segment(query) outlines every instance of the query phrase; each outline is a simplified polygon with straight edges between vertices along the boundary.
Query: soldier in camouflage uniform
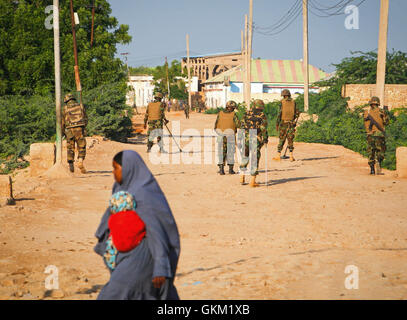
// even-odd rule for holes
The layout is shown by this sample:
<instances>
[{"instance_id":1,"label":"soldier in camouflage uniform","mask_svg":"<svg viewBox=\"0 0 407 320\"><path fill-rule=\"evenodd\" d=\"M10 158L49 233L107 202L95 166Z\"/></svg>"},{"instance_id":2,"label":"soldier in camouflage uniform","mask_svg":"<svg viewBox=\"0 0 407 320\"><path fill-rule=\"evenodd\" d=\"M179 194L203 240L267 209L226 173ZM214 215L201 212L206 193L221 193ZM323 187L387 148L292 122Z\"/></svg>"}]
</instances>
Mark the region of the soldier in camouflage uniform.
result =
<instances>
[{"instance_id":1,"label":"soldier in camouflage uniform","mask_svg":"<svg viewBox=\"0 0 407 320\"><path fill-rule=\"evenodd\" d=\"M252 152L251 157L251 176L250 187L257 187L256 178L258 174L258 169L261 153L262 146L268 143L267 118L264 112L264 101L258 99L253 102L251 109L246 112L241 122L240 128L244 130L244 155L242 155L242 162L240 166L240 169L243 173L240 178L240 183L245 184L245 176L244 174L247 169L247 166L249 162L250 146L257 146L256 153ZM249 134L251 130L253 134Z\"/></svg>"},{"instance_id":2,"label":"soldier in camouflage uniform","mask_svg":"<svg viewBox=\"0 0 407 320\"><path fill-rule=\"evenodd\" d=\"M161 93L156 93L154 97L155 101L148 104L144 120L144 129L146 129L148 124L148 129L147 134L148 138L147 147L147 152L150 152L153 145L153 141L156 136L158 146L159 144L160 152L166 152L163 147L162 134L163 136L163 125L169 122L165 117L165 113L166 103L162 102L163 96ZM155 133L152 136L151 133Z\"/></svg>"},{"instance_id":3,"label":"soldier in camouflage uniform","mask_svg":"<svg viewBox=\"0 0 407 320\"><path fill-rule=\"evenodd\" d=\"M82 173L86 173L86 170L83 164L83 162L86 156L86 147L85 130L88 120L86 111L83 105L78 103L72 94L68 93L63 100L65 104L63 108L62 125L62 131L66 137L67 141L67 159L70 171L74 173L75 149L75 144L77 145L78 151L78 167Z\"/></svg>"},{"instance_id":4,"label":"soldier in camouflage uniform","mask_svg":"<svg viewBox=\"0 0 407 320\"><path fill-rule=\"evenodd\" d=\"M377 97L372 97L369 102L370 109L364 111L364 123L367 135L367 150L369 159L368 163L371 169L370 174L381 174L382 162L384 158L386 149L385 134L385 127L389 122L388 112L386 106L384 111L379 108L380 103L380 99ZM376 171L375 168L375 163L376 165Z\"/></svg>"},{"instance_id":5,"label":"soldier in camouflage uniform","mask_svg":"<svg viewBox=\"0 0 407 320\"><path fill-rule=\"evenodd\" d=\"M293 143L295 136L296 119L300 116L300 111L297 109L295 101L291 98L291 94L288 89L284 89L281 94L283 98L280 102L279 114L277 118L276 128L279 133L278 154L272 159L280 162L281 158L281 152L283 148L284 144L287 139L288 142L288 148L290 152L290 161L295 161L293 156L293 152L294 148Z\"/></svg>"},{"instance_id":6,"label":"soldier in camouflage uniform","mask_svg":"<svg viewBox=\"0 0 407 320\"><path fill-rule=\"evenodd\" d=\"M218 157L219 175L225 175L224 168L227 159L228 164L229 168L229 174L235 174L235 171L233 170L234 164L234 159L236 140L235 136L237 129L239 126L239 121L234 111L237 106L236 101L228 101L226 105L226 111L220 111L216 119L214 129L218 135L216 140L217 144L218 152Z\"/></svg>"},{"instance_id":7,"label":"soldier in camouflage uniform","mask_svg":"<svg viewBox=\"0 0 407 320\"><path fill-rule=\"evenodd\" d=\"M189 120L189 116L190 108L189 104L185 102L184 105L184 112L187 120L188 118Z\"/></svg>"}]
</instances>

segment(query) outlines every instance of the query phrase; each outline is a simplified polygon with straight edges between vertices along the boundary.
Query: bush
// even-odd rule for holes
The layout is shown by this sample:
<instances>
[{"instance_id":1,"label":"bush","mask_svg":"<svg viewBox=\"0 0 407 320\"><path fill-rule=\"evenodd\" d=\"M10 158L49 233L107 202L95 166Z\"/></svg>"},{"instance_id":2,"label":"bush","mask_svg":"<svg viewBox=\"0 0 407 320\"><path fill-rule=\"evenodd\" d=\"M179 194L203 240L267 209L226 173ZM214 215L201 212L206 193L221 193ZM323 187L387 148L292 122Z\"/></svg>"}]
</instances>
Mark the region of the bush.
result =
<instances>
[{"instance_id":1,"label":"bush","mask_svg":"<svg viewBox=\"0 0 407 320\"><path fill-rule=\"evenodd\" d=\"M126 87L120 83L114 83L101 86L89 91L84 94L83 99L87 112L89 120L87 130L89 135L100 135L113 140L120 141L125 141L131 135L132 129L132 124L131 120L132 114L132 108L127 106L125 103Z\"/></svg>"},{"instance_id":2,"label":"bush","mask_svg":"<svg viewBox=\"0 0 407 320\"><path fill-rule=\"evenodd\" d=\"M204 113L205 114L218 114L220 111L224 111L226 109L222 107L217 107L219 108L210 108L205 110Z\"/></svg>"},{"instance_id":3,"label":"bush","mask_svg":"<svg viewBox=\"0 0 407 320\"><path fill-rule=\"evenodd\" d=\"M360 107L352 111L346 109L346 100L342 98L336 87L334 87L317 94L310 95L310 113L316 113L319 117L317 124L311 120L304 122L301 126L297 128L296 141L341 145L349 149L359 153L367 158L367 148L366 135L363 121L362 108ZM407 146L407 113L403 112L397 117L394 114L394 110L390 114L390 122L386 129L386 143L387 149L383 166L388 169L393 170L396 168L396 159L395 152L397 147L402 146ZM298 105L303 105L303 96L301 96L296 99Z\"/></svg>"},{"instance_id":4,"label":"bush","mask_svg":"<svg viewBox=\"0 0 407 320\"><path fill-rule=\"evenodd\" d=\"M37 142L55 142L56 128L55 106L54 97L50 96L6 96L0 97L0 173L7 173L16 168L22 167L28 165L17 160L27 153L31 144ZM83 97L83 101L87 111L89 120L87 128L88 135L100 135L113 140L121 141L125 141L127 137L131 135L132 129L132 125L131 120L132 110L125 105L125 97L126 87L119 83L107 84L84 93Z\"/></svg>"}]
</instances>

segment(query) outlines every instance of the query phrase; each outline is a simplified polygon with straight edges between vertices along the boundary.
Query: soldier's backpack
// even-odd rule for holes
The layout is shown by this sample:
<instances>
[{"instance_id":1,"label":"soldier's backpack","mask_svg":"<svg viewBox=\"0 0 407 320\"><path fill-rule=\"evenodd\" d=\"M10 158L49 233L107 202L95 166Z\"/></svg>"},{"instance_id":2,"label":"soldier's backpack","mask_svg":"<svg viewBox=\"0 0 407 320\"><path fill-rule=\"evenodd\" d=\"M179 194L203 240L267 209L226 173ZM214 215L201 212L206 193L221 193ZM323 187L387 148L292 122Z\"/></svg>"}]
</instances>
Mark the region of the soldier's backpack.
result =
<instances>
[{"instance_id":1,"label":"soldier's backpack","mask_svg":"<svg viewBox=\"0 0 407 320\"><path fill-rule=\"evenodd\" d=\"M66 107L65 119L66 127L67 128L71 128L75 127L84 126L86 125L86 118L84 109L83 105L79 104L75 104L69 105L69 103Z\"/></svg>"}]
</instances>

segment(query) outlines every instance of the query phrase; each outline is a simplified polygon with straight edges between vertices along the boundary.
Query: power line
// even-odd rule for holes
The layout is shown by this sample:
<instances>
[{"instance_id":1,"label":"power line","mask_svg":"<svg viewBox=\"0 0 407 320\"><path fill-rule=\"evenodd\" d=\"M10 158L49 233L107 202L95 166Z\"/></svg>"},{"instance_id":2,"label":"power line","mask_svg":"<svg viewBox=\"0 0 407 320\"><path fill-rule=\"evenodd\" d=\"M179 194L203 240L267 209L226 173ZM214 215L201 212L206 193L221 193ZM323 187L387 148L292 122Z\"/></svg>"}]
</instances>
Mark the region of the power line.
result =
<instances>
[{"instance_id":1,"label":"power line","mask_svg":"<svg viewBox=\"0 0 407 320\"><path fill-rule=\"evenodd\" d=\"M263 27L263 28L256 25L255 24L254 31L257 33L269 36L275 35L287 29L298 17L301 13L301 5L302 1L301 0L297 0L291 8L279 21L283 20L273 28L267 27ZM263 30L269 30L267 31L261 31Z\"/></svg>"},{"instance_id":2,"label":"power line","mask_svg":"<svg viewBox=\"0 0 407 320\"><path fill-rule=\"evenodd\" d=\"M265 27L256 26L257 29L262 30L273 30L277 28L283 24L286 20L288 18L295 12L298 8L297 8L300 3L300 0L296 0L294 3L285 15L282 16L277 22L272 25Z\"/></svg>"},{"instance_id":3,"label":"power line","mask_svg":"<svg viewBox=\"0 0 407 320\"><path fill-rule=\"evenodd\" d=\"M327 17L343 15L344 13L344 9L354 1L352 0L348 0L344 3L343 4L343 0L338 3L334 6L328 8L324 7L315 0L311 0L309 1L310 5L310 9L311 13L319 17L323 17L323 18ZM357 8L367 0L362 0L357 4L356 5ZM313 9L314 9L320 12L320 13L315 12ZM331 12L331 9L335 9L335 11Z\"/></svg>"}]
</instances>

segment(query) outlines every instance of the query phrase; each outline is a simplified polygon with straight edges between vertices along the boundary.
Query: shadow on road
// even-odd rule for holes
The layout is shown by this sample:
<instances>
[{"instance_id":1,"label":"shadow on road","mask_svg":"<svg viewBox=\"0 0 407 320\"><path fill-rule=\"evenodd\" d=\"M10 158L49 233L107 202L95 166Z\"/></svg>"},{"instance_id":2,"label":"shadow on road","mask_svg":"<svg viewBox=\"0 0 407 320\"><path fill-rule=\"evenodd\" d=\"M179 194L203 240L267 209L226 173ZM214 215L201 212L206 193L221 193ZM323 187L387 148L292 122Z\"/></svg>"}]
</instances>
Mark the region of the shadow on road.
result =
<instances>
[{"instance_id":1,"label":"shadow on road","mask_svg":"<svg viewBox=\"0 0 407 320\"><path fill-rule=\"evenodd\" d=\"M16 202L25 201L33 201L37 199L34 198L14 198L15 203Z\"/></svg>"},{"instance_id":2,"label":"shadow on road","mask_svg":"<svg viewBox=\"0 0 407 320\"><path fill-rule=\"evenodd\" d=\"M324 176L317 176L315 177L302 177L288 178L276 180L269 180L267 183L267 184L264 182L260 182L257 184L265 186L270 186L275 185L282 184L290 182L299 181L303 180L320 178L324 178Z\"/></svg>"},{"instance_id":3,"label":"shadow on road","mask_svg":"<svg viewBox=\"0 0 407 320\"><path fill-rule=\"evenodd\" d=\"M252 257L245 259L241 259L233 262L222 265L218 265L213 267L207 268L196 268L190 271L182 273L177 273L176 276L178 278L191 274L197 271L208 271L216 269L219 269L227 266L245 262L255 259L259 259L261 257Z\"/></svg>"},{"instance_id":4,"label":"shadow on road","mask_svg":"<svg viewBox=\"0 0 407 320\"><path fill-rule=\"evenodd\" d=\"M278 172L293 171L295 171L295 169L267 169L267 171L265 170L260 170L257 172L261 173Z\"/></svg>"},{"instance_id":5,"label":"shadow on road","mask_svg":"<svg viewBox=\"0 0 407 320\"><path fill-rule=\"evenodd\" d=\"M330 157L317 157L313 158L299 159L302 161L312 161L319 160L332 159L339 158L339 156L334 156Z\"/></svg>"}]
</instances>

